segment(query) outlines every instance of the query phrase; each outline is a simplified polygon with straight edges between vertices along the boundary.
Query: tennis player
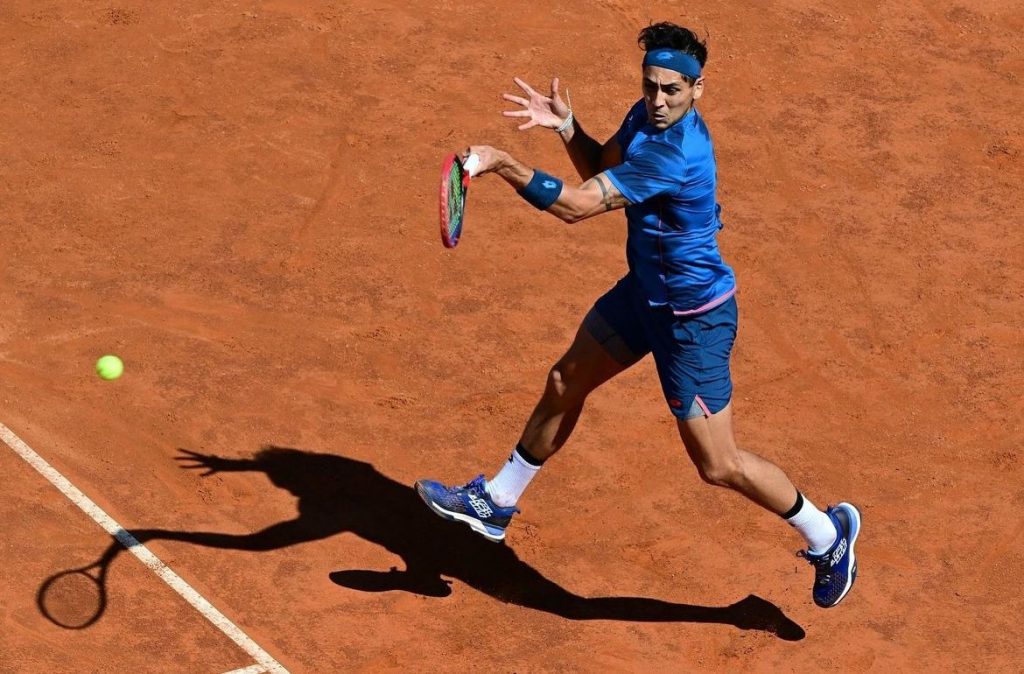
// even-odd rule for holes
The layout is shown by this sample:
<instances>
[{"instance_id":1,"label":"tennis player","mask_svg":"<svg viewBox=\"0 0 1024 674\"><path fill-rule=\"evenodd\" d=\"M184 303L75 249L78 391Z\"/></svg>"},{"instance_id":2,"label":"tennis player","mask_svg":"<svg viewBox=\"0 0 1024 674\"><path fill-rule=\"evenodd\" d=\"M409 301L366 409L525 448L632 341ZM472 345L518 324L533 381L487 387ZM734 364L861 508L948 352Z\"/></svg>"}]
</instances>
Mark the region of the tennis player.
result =
<instances>
[{"instance_id":1,"label":"tennis player","mask_svg":"<svg viewBox=\"0 0 1024 674\"><path fill-rule=\"evenodd\" d=\"M691 30L669 23L657 23L641 30L637 41L644 51L641 84L643 96L627 113L617 133L602 145L589 136L560 95L558 78L552 81L550 95L542 95L517 77L523 96L505 94L504 99L522 107L502 114L526 120L518 127L523 130L537 126L556 130L583 182L576 187L489 146L470 146L462 154L481 158L477 175L495 173L512 186L528 204L570 223L625 207L628 226L627 249L628 272L588 311L568 351L551 369L543 393L509 459L490 481L481 476L462 486L450 487L430 479L416 482L418 495L440 516L463 523L492 541L503 541L521 495L546 462L569 439L589 393L651 352L670 412L675 416L682 443L704 482L736 491L782 517L806 539L807 550L800 553L816 568L812 597L821 608L835 606L847 595L856 577L855 545L861 525L860 511L848 502L820 511L774 463L738 447L734 436L730 357L737 330L736 282L733 270L723 261L715 239L722 226L716 195L716 164L710 133L695 104L703 95L707 47Z\"/></svg>"}]
</instances>

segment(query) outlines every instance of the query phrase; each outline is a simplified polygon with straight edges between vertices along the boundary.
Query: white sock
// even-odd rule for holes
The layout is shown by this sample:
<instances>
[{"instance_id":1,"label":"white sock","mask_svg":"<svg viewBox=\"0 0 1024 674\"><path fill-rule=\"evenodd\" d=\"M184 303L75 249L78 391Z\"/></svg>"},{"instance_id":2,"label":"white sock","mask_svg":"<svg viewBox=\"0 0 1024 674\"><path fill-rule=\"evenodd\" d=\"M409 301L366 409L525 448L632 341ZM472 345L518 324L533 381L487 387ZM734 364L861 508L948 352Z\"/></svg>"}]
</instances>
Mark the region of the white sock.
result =
<instances>
[{"instance_id":1,"label":"white sock","mask_svg":"<svg viewBox=\"0 0 1024 674\"><path fill-rule=\"evenodd\" d=\"M517 447L495 477L486 483L486 488L497 506L504 507L511 507L515 505L532 479L539 471L541 466L531 464L520 455L519 448Z\"/></svg>"},{"instance_id":2,"label":"white sock","mask_svg":"<svg viewBox=\"0 0 1024 674\"><path fill-rule=\"evenodd\" d=\"M838 533L834 524L827 514L818 509L807 499L800 494L798 502L803 502L796 514L786 520L791 526L797 529L807 542L810 554L822 554L828 550L837 539Z\"/></svg>"}]
</instances>

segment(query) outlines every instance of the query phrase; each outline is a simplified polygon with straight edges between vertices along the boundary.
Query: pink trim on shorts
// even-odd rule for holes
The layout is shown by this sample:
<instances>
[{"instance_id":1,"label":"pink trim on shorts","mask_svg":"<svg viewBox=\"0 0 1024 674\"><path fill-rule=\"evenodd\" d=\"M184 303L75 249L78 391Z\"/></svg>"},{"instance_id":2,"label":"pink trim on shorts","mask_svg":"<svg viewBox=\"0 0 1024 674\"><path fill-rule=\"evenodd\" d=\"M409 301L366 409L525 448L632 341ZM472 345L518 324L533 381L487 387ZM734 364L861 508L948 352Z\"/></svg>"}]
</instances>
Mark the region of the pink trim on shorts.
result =
<instances>
[{"instance_id":1,"label":"pink trim on shorts","mask_svg":"<svg viewBox=\"0 0 1024 674\"><path fill-rule=\"evenodd\" d=\"M683 316L701 313L709 310L723 303L735 294L736 290L734 286L731 290L715 299L702 306L692 310L680 311L673 311L673 314L677 316Z\"/></svg>"},{"instance_id":2,"label":"pink trim on shorts","mask_svg":"<svg viewBox=\"0 0 1024 674\"><path fill-rule=\"evenodd\" d=\"M710 417L711 413L709 409L699 395L695 395L694 401L700 406L704 413L706 417Z\"/></svg>"}]
</instances>

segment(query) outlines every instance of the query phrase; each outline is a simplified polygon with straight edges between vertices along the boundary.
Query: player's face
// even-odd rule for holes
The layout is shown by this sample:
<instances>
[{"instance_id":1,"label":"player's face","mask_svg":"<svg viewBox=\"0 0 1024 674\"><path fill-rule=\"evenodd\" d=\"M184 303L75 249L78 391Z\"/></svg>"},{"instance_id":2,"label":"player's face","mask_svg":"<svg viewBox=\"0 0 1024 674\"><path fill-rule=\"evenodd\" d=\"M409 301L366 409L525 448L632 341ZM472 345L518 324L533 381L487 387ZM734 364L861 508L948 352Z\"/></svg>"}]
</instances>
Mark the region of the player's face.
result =
<instances>
[{"instance_id":1,"label":"player's face","mask_svg":"<svg viewBox=\"0 0 1024 674\"><path fill-rule=\"evenodd\" d=\"M654 66L645 66L643 72L642 89L649 123L659 129L666 129L681 119L690 109L703 92L703 78L699 78L693 85L688 84L682 75L676 71Z\"/></svg>"}]
</instances>

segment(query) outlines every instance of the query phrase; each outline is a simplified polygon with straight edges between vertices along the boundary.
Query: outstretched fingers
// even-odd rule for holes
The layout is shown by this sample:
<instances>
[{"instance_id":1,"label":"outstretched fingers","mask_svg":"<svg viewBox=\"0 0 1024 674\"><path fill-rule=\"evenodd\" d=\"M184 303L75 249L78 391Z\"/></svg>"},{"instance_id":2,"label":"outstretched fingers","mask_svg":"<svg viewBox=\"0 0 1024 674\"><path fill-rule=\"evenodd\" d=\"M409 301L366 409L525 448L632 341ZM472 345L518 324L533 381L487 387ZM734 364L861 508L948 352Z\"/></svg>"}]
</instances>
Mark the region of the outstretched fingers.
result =
<instances>
[{"instance_id":1,"label":"outstretched fingers","mask_svg":"<svg viewBox=\"0 0 1024 674\"><path fill-rule=\"evenodd\" d=\"M514 83L518 85L527 95L532 96L537 95L537 92L529 85L524 81L517 77L513 78Z\"/></svg>"},{"instance_id":2,"label":"outstretched fingers","mask_svg":"<svg viewBox=\"0 0 1024 674\"><path fill-rule=\"evenodd\" d=\"M502 115L508 117L527 117L532 115L532 113L529 109L530 102L526 99L522 97L508 94L503 94L502 96L504 100L517 104L523 107L523 110L506 111L502 111Z\"/></svg>"},{"instance_id":3,"label":"outstretched fingers","mask_svg":"<svg viewBox=\"0 0 1024 674\"><path fill-rule=\"evenodd\" d=\"M210 456L179 447L179 451L184 455L174 457L175 460L179 462L179 467L186 470L205 470L200 476L204 477L218 472L214 465L215 462L224 461L218 457Z\"/></svg>"},{"instance_id":4,"label":"outstretched fingers","mask_svg":"<svg viewBox=\"0 0 1024 674\"><path fill-rule=\"evenodd\" d=\"M549 103L552 98L539 93L524 81L517 77L515 77L514 82L523 89L523 90L529 97L531 101L540 101L544 103Z\"/></svg>"}]
</instances>

